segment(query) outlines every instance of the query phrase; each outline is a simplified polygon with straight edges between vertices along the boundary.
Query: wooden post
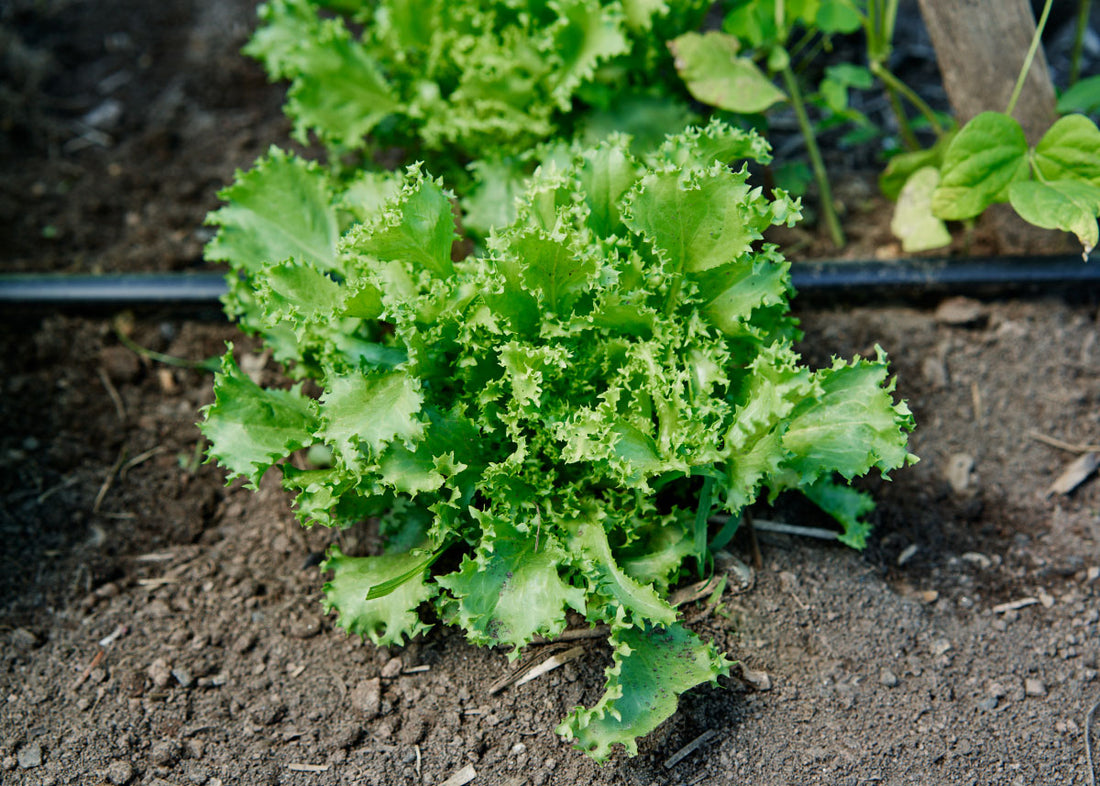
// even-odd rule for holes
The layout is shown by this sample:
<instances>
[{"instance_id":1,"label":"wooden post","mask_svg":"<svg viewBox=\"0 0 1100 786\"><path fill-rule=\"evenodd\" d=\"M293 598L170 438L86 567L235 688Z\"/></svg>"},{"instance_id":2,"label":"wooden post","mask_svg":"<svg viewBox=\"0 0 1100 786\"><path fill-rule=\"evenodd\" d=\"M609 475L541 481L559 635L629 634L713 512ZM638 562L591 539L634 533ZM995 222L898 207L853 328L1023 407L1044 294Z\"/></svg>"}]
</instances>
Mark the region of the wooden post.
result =
<instances>
[{"instance_id":1,"label":"wooden post","mask_svg":"<svg viewBox=\"0 0 1100 786\"><path fill-rule=\"evenodd\" d=\"M961 125L982 111L1005 112L1035 29L1035 20L1029 0L919 0L921 12L933 43L946 92ZM1057 118L1054 90L1041 46L1036 55L1013 115L1021 123L1030 144L1034 144Z\"/></svg>"}]
</instances>

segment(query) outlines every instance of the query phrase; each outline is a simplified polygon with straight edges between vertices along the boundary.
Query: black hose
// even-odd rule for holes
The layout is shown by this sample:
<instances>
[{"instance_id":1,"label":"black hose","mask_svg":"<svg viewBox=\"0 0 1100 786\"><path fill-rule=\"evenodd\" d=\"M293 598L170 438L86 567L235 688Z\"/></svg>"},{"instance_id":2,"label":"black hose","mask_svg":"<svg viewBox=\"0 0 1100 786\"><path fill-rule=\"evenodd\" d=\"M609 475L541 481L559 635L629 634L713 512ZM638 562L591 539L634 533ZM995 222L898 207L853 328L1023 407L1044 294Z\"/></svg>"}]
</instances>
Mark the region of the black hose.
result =
<instances>
[{"instance_id":1,"label":"black hose","mask_svg":"<svg viewBox=\"0 0 1100 786\"><path fill-rule=\"evenodd\" d=\"M1090 297L1100 294L1100 257L1087 262L1076 256L939 259L903 259L891 261L843 261L797 262L792 265L792 281L802 301L909 300L948 294L973 294L989 296L1016 296L1026 294L1061 294ZM224 272L99 275L23 274L0 275L0 305L87 309L118 307L192 307L215 306L226 289Z\"/></svg>"}]
</instances>

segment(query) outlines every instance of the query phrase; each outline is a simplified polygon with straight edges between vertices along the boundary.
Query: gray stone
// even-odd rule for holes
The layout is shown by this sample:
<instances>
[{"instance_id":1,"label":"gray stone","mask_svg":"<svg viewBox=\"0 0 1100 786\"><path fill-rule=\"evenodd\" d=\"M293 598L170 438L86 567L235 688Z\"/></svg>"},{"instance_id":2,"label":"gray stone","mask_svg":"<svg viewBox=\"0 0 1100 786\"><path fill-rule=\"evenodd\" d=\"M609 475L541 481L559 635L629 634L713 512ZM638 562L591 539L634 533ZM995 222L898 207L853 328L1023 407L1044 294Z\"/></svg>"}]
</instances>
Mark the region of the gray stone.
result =
<instances>
[{"instance_id":1,"label":"gray stone","mask_svg":"<svg viewBox=\"0 0 1100 786\"><path fill-rule=\"evenodd\" d=\"M107 781L115 786L124 786L130 782L134 776L134 770L132 766L128 761L122 760L114 760L108 766L105 774Z\"/></svg>"},{"instance_id":2,"label":"gray stone","mask_svg":"<svg viewBox=\"0 0 1100 786\"><path fill-rule=\"evenodd\" d=\"M21 769L31 769L41 766L43 762L43 751L41 746L37 743L31 743L21 748L17 755L18 764Z\"/></svg>"}]
</instances>

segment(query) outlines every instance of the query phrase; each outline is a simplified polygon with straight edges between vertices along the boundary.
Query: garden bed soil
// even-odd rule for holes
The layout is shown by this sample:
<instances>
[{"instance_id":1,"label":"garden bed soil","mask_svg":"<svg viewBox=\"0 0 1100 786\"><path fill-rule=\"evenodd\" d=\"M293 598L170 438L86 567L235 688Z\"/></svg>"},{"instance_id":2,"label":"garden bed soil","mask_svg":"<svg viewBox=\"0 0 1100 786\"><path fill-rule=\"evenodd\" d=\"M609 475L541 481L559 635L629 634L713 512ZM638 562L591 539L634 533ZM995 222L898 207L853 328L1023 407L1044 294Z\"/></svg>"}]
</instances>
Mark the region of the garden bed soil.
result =
<instances>
[{"instance_id":1,"label":"garden bed soil","mask_svg":"<svg viewBox=\"0 0 1100 786\"><path fill-rule=\"evenodd\" d=\"M143 346L193 361L219 355L229 339L243 352L255 346L218 319L171 313L84 316L8 310L0 321L4 369L0 383L0 606L0 784L438 784L464 771L480 784L1087 784L1085 717L1100 697L1100 484L1094 475L1066 494L1049 490L1078 454L1043 440L1044 436L1081 446L1100 444L1100 300L1094 291L1031 299L860 306L794 305L808 336L800 348L811 365L886 348L919 425L910 444L922 463L867 486L879 501L875 534L862 554L832 543L762 532L731 544L731 580L716 608L699 601L684 610L693 628L739 661L729 680L685 694L676 715L640 743L640 755L597 766L554 735L553 727L574 705L598 701L610 650L598 639L581 640L582 655L525 685L489 690L514 667L502 652L472 648L455 632L437 627L405 648L380 649L345 635L321 609L320 556L331 542L355 549L351 534L300 528L273 476L253 494L197 460L203 446L195 422L211 395L208 374L149 361L120 344L119 331ZM5 271L171 270L195 267L216 189L288 130L277 110L283 93L237 53L251 23L249 3L15 3L0 14L1 34L19 30L26 50L21 90L4 92L8 120L0 192ZM754 510L756 517L821 528L826 522L792 499ZM872 202L849 228L883 249L888 216ZM121 108L105 139L90 132L87 114L113 97ZM276 366L261 359L248 369L268 382L278 381ZM547 647L531 646L524 658L542 658Z\"/></svg>"}]
</instances>

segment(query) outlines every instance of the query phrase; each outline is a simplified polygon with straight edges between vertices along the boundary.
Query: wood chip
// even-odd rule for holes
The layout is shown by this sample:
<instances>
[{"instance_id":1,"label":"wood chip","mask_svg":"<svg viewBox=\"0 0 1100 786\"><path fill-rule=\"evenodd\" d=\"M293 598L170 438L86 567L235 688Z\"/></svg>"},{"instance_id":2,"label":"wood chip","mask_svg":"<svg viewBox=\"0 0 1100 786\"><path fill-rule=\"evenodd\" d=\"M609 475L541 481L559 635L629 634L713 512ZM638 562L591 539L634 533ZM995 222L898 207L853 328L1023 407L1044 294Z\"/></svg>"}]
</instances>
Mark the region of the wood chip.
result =
<instances>
[{"instance_id":1,"label":"wood chip","mask_svg":"<svg viewBox=\"0 0 1100 786\"><path fill-rule=\"evenodd\" d=\"M563 651L564 645L559 643L549 649L540 651L534 658L519 664L508 674L492 683L488 689L488 695L495 695L511 685L519 685L536 678L583 654L585 647L578 645Z\"/></svg>"},{"instance_id":2,"label":"wood chip","mask_svg":"<svg viewBox=\"0 0 1100 786\"><path fill-rule=\"evenodd\" d=\"M514 683L517 687L549 672L580 656L586 651L584 646L577 645L564 652L554 655L544 661L533 668Z\"/></svg>"},{"instance_id":3,"label":"wood chip","mask_svg":"<svg viewBox=\"0 0 1100 786\"><path fill-rule=\"evenodd\" d=\"M1100 466L1100 452L1090 452L1083 454L1069 465L1065 469L1058 479L1051 484L1046 493L1047 498L1056 494L1063 495L1068 494L1088 479Z\"/></svg>"},{"instance_id":4,"label":"wood chip","mask_svg":"<svg viewBox=\"0 0 1100 786\"><path fill-rule=\"evenodd\" d=\"M670 596L670 605L676 607L711 596L725 578L722 574L715 573L708 579L679 589Z\"/></svg>"},{"instance_id":5,"label":"wood chip","mask_svg":"<svg viewBox=\"0 0 1100 786\"><path fill-rule=\"evenodd\" d=\"M314 773L327 772L332 766L327 764L322 765L299 763L291 763L286 766L288 770L296 772L307 772Z\"/></svg>"},{"instance_id":6,"label":"wood chip","mask_svg":"<svg viewBox=\"0 0 1100 786\"><path fill-rule=\"evenodd\" d=\"M162 578L140 579L136 582L139 586L150 588L154 588L175 583L177 583L178 579L169 577Z\"/></svg>"},{"instance_id":7,"label":"wood chip","mask_svg":"<svg viewBox=\"0 0 1100 786\"><path fill-rule=\"evenodd\" d=\"M1067 442L1041 433L1031 429L1028 434L1031 438L1053 447L1069 452L1077 453L1100 452L1100 445L1084 444L1076 444Z\"/></svg>"},{"instance_id":8,"label":"wood chip","mask_svg":"<svg viewBox=\"0 0 1100 786\"><path fill-rule=\"evenodd\" d=\"M663 767L670 769L677 765L682 760L717 736L717 732L712 729L705 732L697 737L666 760Z\"/></svg>"},{"instance_id":9,"label":"wood chip","mask_svg":"<svg viewBox=\"0 0 1100 786\"><path fill-rule=\"evenodd\" d=\"M1039 599L1034 597L1026 597L1021 599L996 605L991 610L995 613L1004 613L1008 611L1021 609L1039 603Z\"/></svg>"},{"instance_id":10,"label":"wood chip","mask_svg":"<svg viewBox=\"0 0 1100 786\"><path fill-rule=\"evenodd\" d=\"M472 765L467 765L440 783L439 786L462 786L474 780L477 776L476 771Z\"/></svg>"},{"instance_id":11,"label":"wood chip","mask_svg":"<svg viewBox=\"0 0 1100 786\"><path fill-rule=\"evenodd\" d=\"M430 671L431 667L430 665L425 664L404 669L401 673L404 675L408 675L413 674L422 673Z\"/></svg>"}]
</instances>

